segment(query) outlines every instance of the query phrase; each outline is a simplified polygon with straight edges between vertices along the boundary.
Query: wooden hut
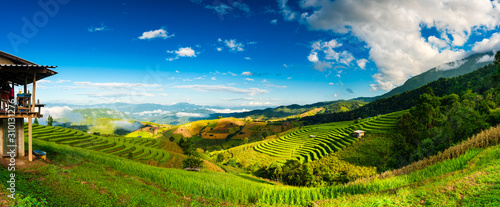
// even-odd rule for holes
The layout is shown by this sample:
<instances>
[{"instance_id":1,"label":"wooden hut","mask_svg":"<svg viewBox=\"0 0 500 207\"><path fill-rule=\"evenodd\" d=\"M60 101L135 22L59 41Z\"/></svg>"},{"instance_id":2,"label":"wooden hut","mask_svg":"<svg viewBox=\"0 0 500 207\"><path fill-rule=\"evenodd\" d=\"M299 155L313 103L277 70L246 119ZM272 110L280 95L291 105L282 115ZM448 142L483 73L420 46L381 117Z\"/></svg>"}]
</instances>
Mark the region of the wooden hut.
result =
<instances>
[{"instance_id":1,"label":"wooden hut","mask_svg":"<svg viewBox=\"0 0 500 207\"><path fill-rule=\"evenodd\" d=\"M0 79L1 83L8 81L15 94L14 101L9 102L9 106L0 112L0 135L1 139L0 146L0 154L3 158L5 156L12 157L25 156L24 124L24 120L28 119L28 133L29 145L28 153L30 162L33 160L32 137L32 122L34 118L42 118L41 109L44 105L36 101L36 82L47 77L57 74L52 68L56 68L56 66L40 65L34 63L4 52L0 51ZM14 86L21 87L23 93L16 93L20 90ZM28 84L32 84L32 88L28 88Z\"/></svg>"},{"instance_id":2,"label":"wooden hut","mask_svg":"<svg viewBox=\"0 0 500 207\"><path fill-rule=\"evenodd\" d=\"M353 132L353 136L357 138L362 138L364 135L365 131L360 130L356 130Z\"/></svg>"}]
</instances>

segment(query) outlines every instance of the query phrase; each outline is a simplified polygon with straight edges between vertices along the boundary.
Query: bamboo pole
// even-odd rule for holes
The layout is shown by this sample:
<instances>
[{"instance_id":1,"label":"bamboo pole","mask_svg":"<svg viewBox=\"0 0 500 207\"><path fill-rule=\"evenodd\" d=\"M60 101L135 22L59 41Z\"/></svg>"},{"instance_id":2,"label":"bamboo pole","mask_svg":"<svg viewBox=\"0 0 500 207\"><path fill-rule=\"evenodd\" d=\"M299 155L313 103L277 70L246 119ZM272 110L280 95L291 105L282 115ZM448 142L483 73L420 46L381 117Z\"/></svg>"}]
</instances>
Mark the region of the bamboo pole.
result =
<instances>
[{"instance_id":1,"label":"bamboo pole","mask_svg":"<svg viewBox=\"0 0 500 207\"><path fill-rule=\"evenodd\" d=\"M32 117L30 117L32 116L28 117L28 125L29 141L29 161L33 161L32 146Z\"/></svg>"}]
</instances>

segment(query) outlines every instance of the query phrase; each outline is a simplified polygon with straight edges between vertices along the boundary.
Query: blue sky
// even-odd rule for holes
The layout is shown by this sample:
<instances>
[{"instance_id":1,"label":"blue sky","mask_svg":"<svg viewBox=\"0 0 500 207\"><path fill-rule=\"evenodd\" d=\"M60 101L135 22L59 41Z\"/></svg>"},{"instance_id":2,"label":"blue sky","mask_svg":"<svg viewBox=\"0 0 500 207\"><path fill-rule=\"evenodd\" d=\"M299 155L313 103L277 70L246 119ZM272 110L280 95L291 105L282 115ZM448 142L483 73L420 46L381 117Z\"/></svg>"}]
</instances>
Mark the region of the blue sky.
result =
<instances>
[{"instance_id":1,"label":"blue sky","mask_svg":"<svg viewBox=\"0 0 500 207\"><path fill-rule=\"evenodd\" d=\"M498 0L457 1L424 1L404 3L397 1L352 1L304 0L298 1L276 0L256 1L242 0L110 1L55 0L29 1L6 1L0 9L0 17L4 19L0 33L0 50L13 54L39 64L57 65L59 74L42 81L37 92L42 102L80 104L119 102L171 104L182 102L204 105L216 105L240 108L301 104L379 95L401 84L410 77L441 64L463 58L473 53L500 49L500 8Z\"/></svg>"}]
</instances>

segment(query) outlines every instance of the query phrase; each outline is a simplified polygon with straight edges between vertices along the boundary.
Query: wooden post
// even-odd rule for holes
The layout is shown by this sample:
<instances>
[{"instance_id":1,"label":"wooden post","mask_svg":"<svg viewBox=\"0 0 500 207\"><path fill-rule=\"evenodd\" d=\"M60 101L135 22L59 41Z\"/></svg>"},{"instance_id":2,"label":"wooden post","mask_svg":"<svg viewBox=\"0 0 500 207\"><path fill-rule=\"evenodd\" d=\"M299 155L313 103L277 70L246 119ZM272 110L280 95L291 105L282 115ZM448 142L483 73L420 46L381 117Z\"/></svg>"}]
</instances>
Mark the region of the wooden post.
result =
<instances>
[{"instance_id":1,"label":"wooden post","mask_svg":"<svg viewBox=\"0 0 500 207\"><path fill-rule=\"evenodd\" d=\"M29 161L33 161L33 157L32 150L33 152L32 145L32 116L31 116L29 117L28 118L28 125L29 141Z\"/></svg>"},{"instance_id":2,"label":"wooden post","mask_svg":"<svg viewBox=\"0 0 500 207\"><path fill-rule=\"evenodd\" d=\"M35 97L36 81L36 72L34 73L33 82L32 98L32 107L31 112L35 112Z\"/></svg>"},{"instance_id":3,"label":"wooden post","mask_svg":"<svg viewBox=\"0 0 500 207\"><path fill-rule=\"evenodd\" d=\"M27 92L27 74L25 74L25 78L24 89L24 94L28 93Z\"/></svg>"}]
</instances>

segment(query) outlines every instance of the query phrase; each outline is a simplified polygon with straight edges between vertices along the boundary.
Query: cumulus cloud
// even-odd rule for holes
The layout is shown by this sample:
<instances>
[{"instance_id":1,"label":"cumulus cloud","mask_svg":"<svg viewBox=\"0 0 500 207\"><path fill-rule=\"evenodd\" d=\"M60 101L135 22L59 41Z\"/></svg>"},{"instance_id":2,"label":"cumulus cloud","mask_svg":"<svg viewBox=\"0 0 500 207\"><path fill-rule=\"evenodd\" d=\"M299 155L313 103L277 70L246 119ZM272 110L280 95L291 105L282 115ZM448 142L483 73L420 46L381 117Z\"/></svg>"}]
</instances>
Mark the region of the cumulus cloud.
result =
<instances>
[{"instance_id":1,"label":"cumulus cloud","mask_svg":"<svg viewBox=\"0 0 500 207\"><path fill-rule=\"evenodd\" d=\"M277 19L274 19L270 21L270 24L276 25L278 21Z\"/></svg>"},{"instance_id":2,"label":"cumulus cloud","mask_svg":"<svg viewBox=\"0 0 500 207\"><path fill-rule=\"evenodd\" d=\"M479 42L475 43L472 49L474 52L483 53L481 52L499 51L500 49L500 33L494 33L490 38L486 38Z\"/></svg>"},{"instance_id":3,"label":"cumulus cloud","mask_svg":"<svg viewBox=\"0 0 500 207\"><path fill-rule=\"evenodd\" d=\"M250 78L245 78L246 81L254 81L254 79Z\"/></svg>"},{"instance_id":4,"label":"cumulus cloud","mask_svg":"<svg viewBox=\"0 0 500 207\"><path fill-rule=\"evenodd\" d=\"M312 30L332 31L336 33L351 34L367 44L370 58L377 65L378 71L373 77L378 84L372 84L372 90L388 90L393 88L397 85L403 84L409 77L419 74L442 63L449 62L465 57L468 53L461 48L469 39L470 34L479 29L489 31L494 30L500 23L500 5L499 1L481 0L470 1L466 0L447 1L443 0L402 1L391 1L387 0L375 1L363 0L359 1L339 0L335 1L323 0L304 0L299 3L303 13L298 21ZM473 51L487 51L497 47L498 34L475 45ZM421 27L435 28L439 33L438 37L423 38L421 32ZM286 7L282 6L282 14L287 20ZM286 0L278 0L279 4L286 4Z\"/></svg>"},{"instance_id":5,"label":"cumulus cloud","mask_svg":"<svg viewBox=\"0 0 500 207\"><path fill-rule=\"evenodd\" d=\"M361 69L365 69L366 65L366 63L369 61L365 59L360 59L356 61L356 62L359 68L360 67Z\"/></svg>"},{"instance_id":6,"label":"cumulus cloud","mask_svg":"<svg viewBox=\"0 0 500 207\"><path fill-rule=\"evenodd\" d=\"M248 71L244 72L240 75L247 76L253 76L253 73L252 73Z\"/></svg>"},{"instance_id":7,"label":"cumulus cloud","mask_svg":"<svg viewBox=\"0 0 500 207\"><path fill-rule=\"evenodd\" d=\"M142 35L138 37L138 39L145 40L155 39L158 38L163 39L167 39L175 36L174 34L170 35L168 33L165 29L161 28L162 29L152 30L144 32L143 33Z\"/></svg>"},{"instance_id":8,"label":"cumulus cloud","mask_svg":"<svg viewBox=\"0 0 500 207\"><path fill-rule=\"evenodd\" d=\"M314 42L311 46L311 50L309 56L307 57L310 62L314 63L314 67L316 70L323 71L332 67L333 64L341 64L348 65L355 59L348 51L336 52L334 49L342 46L342 43L337 42L335 39L333 39L329 41L321 41L321 40Z\"/></svg>"},{"instance_id":9,"label":"cumulus cloud","mask_svg":"<svg viewBox=\"0 0 500 207\"><path fill-rule=\"evenodd\" d=\"M175 51L167 51L167 53L174 54L176 54L176 56L172 58L167 58L168 61L171 61L179 59L181 57L196 57L196 52L190 47L184 47L179 49Z\"/></svg>"},{"instance_id":10,"label":"cumulus cloud","mask_svg":"<svg viewBox=\"0 0 500 207\"><path fill-rule=\"evenodd\" d=\"M244 51L244 44L242 43L238 43L235 39L232 39L228 40L224 40L224 44L231 50L229 51Z\"/></svg>"},{"instance_id":11,"label":"cumulus cloud","mask_svg":"<svg viewBox=\"0 0 500 207\"><path fill-rule=\"evenodd\" d=\"M480 58L478 58L476 62L479 63L487 62L491 62L494 61L494 57L493 55L489 56L491 55L485 55Z\"/></svg>"},{"instance_id":12,"label":"cumulus cloud","mask_svg":"<svg viewBox=\"0 0 500 207\"><path fill-rule=\"evenodd\" d=\"M203 92L215 92L230 93L243 94L251 96L267 93L268 91L264 89L254 88L243 89L239 88L226 86L222 85L180 85L178 86L172 86L175 88L185 88Z\"/></svg>"}]
</instances>

